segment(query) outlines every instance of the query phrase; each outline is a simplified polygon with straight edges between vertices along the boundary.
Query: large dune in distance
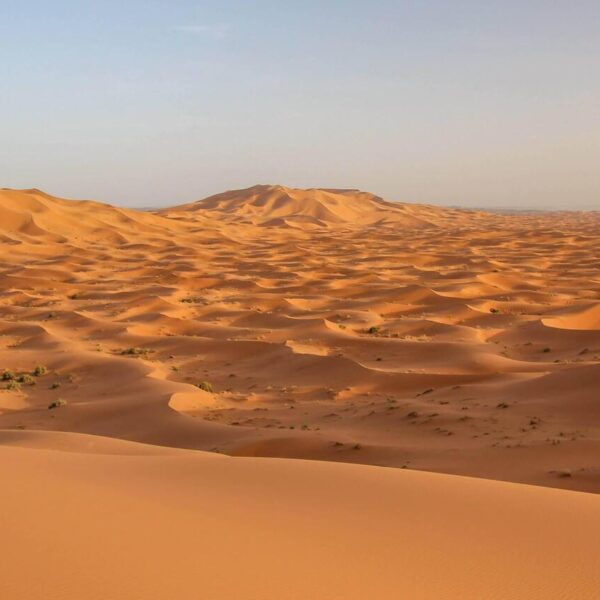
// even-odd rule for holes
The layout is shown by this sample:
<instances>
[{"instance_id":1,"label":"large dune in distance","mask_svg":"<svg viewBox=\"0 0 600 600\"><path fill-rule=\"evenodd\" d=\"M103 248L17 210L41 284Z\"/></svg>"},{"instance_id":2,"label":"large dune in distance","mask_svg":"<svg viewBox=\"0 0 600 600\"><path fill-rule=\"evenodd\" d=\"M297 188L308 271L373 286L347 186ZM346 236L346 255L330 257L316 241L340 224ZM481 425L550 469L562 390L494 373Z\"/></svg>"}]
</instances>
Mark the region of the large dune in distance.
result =
<instances>
[{"instance_id":1,"label":"large dune in distance","mask_svg":"<svg viewBox=\"0 0 600 600\"><path fill-rule=\"evenodd\" d=\"M4 482L0 512L7 553L0 567L0 596L10 598L398 598L597 598L600 503L600 289L597 260L600 244L599 213L495 214L389 202L360 191L257 186L154 212L126 209L89 201L62 200L36 190L0 190L0 467Z\"/></svg>"},{"instance_id":2,"label":"large dune in distance","mask_svg":"<svg viewBox=\"0 0 600 600\"><path fill-rule=\"evenodd\" d=\"M298 189L281 186L259 185L247 189L230 191L212 196L200 201L165 209L161 213L168 217L194 219L199 215L205 215L224 223L249 224L258 226L307 228L324 227L343 227L358 228L388 224L407 227L437 226L436 219L453 211L420 206L388 202L372 194L350 189Z\"/></svg>"},{"instance_id":3,"label":"large dune in distance","mask_svg":"<svg viewBox=\"0 0 600 600\"><path fill-rule=\"evenodd\" d=\"M29 236L42 242L50 242L101 241L115 243L126 242L131 235L143 235L164 234L168 223L158 216L143 212L110 206L99 202L66 200L53 197L39 190L34 189L21 191L9 190L0 190L0 235L12 238Z\"/></svg>"}]
</instances>

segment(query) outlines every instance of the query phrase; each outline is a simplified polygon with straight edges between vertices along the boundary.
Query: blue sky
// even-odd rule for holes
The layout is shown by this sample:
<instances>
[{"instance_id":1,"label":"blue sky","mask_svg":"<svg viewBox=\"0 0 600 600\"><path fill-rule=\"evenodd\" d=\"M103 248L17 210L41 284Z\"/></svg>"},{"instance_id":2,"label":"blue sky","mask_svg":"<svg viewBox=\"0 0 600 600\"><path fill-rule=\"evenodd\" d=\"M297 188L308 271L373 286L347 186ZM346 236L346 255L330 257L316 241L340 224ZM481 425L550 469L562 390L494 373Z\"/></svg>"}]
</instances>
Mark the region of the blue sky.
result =
<instances>
[{"instance_id":1,"label":"blue sky","mask_svg":"<svg viewBox=\"0 0 600 600\"><path fill-rule=\"evenodd\" d=\"M358 187L395 200L473 206L600 208L600 1L336 1L120 1L0 1L0 187L39 187L53 194L139 206L184 202L228 189L269 182L302 187Z\"/></svg>"}]
</instances>

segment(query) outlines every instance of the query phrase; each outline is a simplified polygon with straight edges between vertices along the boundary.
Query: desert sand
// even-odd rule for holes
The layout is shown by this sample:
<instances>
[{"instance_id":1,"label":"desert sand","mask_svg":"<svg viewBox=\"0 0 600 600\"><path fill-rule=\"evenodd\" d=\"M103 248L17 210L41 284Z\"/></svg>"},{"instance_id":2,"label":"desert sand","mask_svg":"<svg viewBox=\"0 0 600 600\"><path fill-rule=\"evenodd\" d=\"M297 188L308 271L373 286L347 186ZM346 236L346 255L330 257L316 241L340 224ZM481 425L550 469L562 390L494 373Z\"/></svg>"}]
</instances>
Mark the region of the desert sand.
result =
<instances>
[{"instance_id":1,"label":"desert sand","mask_svg":"<svg viewBox=\"0 0 600 600\"><path fill-rule=\"evenodd\" d=\"M238 599L393 599L562 599L595 600L600 583L598 540L600 513L597 495L477 479L357 465L257 458L232 458L209 453L162 448L78 434L31 432L4 432L0 449L0 471L3 482L0 523L5 551L0 562L0 590L3 598L88 600Z\"/></svg>"},{"instance_id":2,"label":"desert sand","mask_svg":"<svg viewBox=\"0 0 600 600\"><path fill-rule=\"evenodd\" d=\"M0 561L0 593L10 598L398 598L596 598L600 579L600 490L600 344L599 213L498 214L390 202L357 190L300 190L277 186L258 186L156 211L143 211L55 198L37 190L0 190L0 459L5 490L0 501L2 530L12 551Z\"/></svg>"}]
</instances>

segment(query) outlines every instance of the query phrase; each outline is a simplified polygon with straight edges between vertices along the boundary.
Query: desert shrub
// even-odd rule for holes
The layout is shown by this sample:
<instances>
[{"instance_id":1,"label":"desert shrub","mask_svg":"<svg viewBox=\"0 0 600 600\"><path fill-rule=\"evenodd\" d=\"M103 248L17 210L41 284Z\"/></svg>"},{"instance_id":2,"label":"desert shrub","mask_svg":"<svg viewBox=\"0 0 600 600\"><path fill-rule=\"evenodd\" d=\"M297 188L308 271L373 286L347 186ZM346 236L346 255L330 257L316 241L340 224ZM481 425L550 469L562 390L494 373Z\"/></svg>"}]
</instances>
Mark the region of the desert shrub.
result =
<instances>
[{"instance_id":1,"label":"desert shrub","mask_svg":"<svg viewBox=\"0 0 600 600\"><path fill-rule=\"evenodd\" d=\"M371 326L367 331L367 333L371 334L375 334L379 333L379 327L375 326Z\"/></svg>"},{"instance_id":2,"label":"desert shrub","mask_svg":"<svg viewBox=\"0 0 600 600\"><path fill-rule=\"evenodd\" d=\"M148 349L135 347L131 347L121 351L122 356L123 355L136 355L134 356L144 355L148 354L151 351Z\"/></svg>"},{"instance_id":3,"label":"desert shrub","mask_svg":"<svg viewBox=\"0 0 600 600\"><path fill-rule=\"evenodd\" d=\"M490 308L490 313L495 314L499 313L500 312L499 309L495 308Z\"/></svg>"},{"instance_id":4,"label":"desert shrub","mask_svg":"<svg viewBox=\"0 0 600 600\"><path fill-rule=\"evenodd\" d=\"M37 377L45 375L47 373L47 369L46 367L42 365L37 365L33 371L33 375Z\"/></svg>"},{"instance_id":5,"label":"desert shrub","mask_svg":"<svg viewBox=\"0 0 600 600\"><path fill-rule=\"evenodd\" d=\"M50 387L50 389L55 389L59 388L61 384L58 382L53 382Z\"/></svg>"},{"instance_id":6,"label":"desert shrub","mask_svg":"<svg viewBox=\"0 0 600 600\"><path fill-rule=\"evenodd\" d=\"M61 407L68 405L67 404L66 400L60 398L48 404L48 409L55 409Z\"/></svg>"},{"instance_id":7,"label":"desert shrub","mask_svg":"<svg viewBox=\"0 0 600 600\"><path fill-rule=\"evenodd\" d=\"M204 391L209 393L213 393L213 389L212 384L206 381L203 381L198 384L197 385L198 388Z\"/></svg>"},{"instance_id":8,"label":"desert shrub","mask_svg":"<svg viewBox=\"0 0 600 600\"><path fill-rule=\"evenodd\" d=\"M35 380L31 375L27 374L23 374L19 376L17 381L22 384L36 385L35 384Z\"/></svg>"},{"instance_id":9,"label":"desert shrub","mask_svg":"<svg viewBox=\"0 0 600 600\"><path fill-rule=\"evenodd\" d=\"M5 381L12 381L16 379L14 372L8 370L4 370L2 374L2 380Z\"/></svg>"},{"instance_id":10,"label":"desert shrub","mask_svg":"<svg viewBox=\"0 0 600 600\"><path fill-rule=\"evenodd\" d=\"M16 381L12 380L7 384L6 389L12 391L19 391L21 388L20 384Z\"/></svg>"}]
</instances>

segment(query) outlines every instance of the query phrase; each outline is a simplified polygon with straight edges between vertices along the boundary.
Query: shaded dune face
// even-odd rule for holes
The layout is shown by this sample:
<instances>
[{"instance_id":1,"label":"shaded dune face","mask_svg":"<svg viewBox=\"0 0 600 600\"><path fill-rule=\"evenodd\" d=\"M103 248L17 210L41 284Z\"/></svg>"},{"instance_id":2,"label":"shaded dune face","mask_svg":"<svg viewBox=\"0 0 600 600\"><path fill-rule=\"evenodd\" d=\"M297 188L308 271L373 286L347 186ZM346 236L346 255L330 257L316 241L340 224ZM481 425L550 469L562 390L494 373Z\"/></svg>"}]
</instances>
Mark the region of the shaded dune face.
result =
<instances>
[{"instance_id":1,"label":"shaded dune face","mask_svg":"<svg viewBox=\"0 0 600 600\"><path fill-rule=\"evenodd\" d=\"M115 207L96 202L60 200L37 190L0 190L0 366L15 376L0 382L0 429L77 432L174 447L207 450L234 455L292 457L393 466L600 492L600 328L598 266L600 219L597 213L502 215L389 202L357 190L301 190L276 186L258 186L151 213ZM46 374L33 375L36 365L46 366Z\"/></svg>"}]
</instances>

